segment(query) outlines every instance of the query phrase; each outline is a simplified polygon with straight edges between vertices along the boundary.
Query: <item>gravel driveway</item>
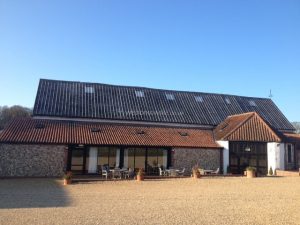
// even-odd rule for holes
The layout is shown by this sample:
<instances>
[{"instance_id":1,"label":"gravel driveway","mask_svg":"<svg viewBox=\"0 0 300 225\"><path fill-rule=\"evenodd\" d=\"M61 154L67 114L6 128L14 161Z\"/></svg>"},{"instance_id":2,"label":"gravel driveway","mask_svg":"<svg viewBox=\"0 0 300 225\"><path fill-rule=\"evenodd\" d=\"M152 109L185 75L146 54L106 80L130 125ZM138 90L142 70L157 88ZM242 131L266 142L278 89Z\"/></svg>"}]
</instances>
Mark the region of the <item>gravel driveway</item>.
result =
<instances>
[{"instance_id":1,"label":"gravel driveway","mask_svg":"<svg viewBox=\"0 0 300 225\"><path fill-rule=\"evenodd\" d=\"M219 224L300 224L300 178L258 178L254 179L238 178L207 178L196 180L191 179L151 180L142 182L130 181L113 181L78 184L71 185L66 187L62 186L60 180L44 179L14 179L0 180L0 225L11 224L17 225L22 224L51 224L55 225L64 224L129 224Z\"/></svg>"}]
</instances>

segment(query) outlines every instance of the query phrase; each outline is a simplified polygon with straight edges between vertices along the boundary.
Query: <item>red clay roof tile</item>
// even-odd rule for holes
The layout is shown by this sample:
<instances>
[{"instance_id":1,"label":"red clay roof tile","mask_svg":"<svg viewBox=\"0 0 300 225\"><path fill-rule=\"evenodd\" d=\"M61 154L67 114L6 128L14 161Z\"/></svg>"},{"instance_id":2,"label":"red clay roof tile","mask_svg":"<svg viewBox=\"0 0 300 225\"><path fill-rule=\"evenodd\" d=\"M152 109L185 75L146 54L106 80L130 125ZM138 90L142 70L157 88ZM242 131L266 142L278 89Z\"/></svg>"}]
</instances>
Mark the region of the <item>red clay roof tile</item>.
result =
<instances>
[{"instance_id":1,"label":"red clay roof tile","mask_svg":"<svg viewBox=\"0 0 300 225\"><path fill-rule=\"evenodd\" d=\"M34 119L17 119L11 122L9 126L0 134L0 142L11 143L33 143L56 144L77 144L100 145L115 145L148 146L173 147L209 148L220 148L220 146L215 142L212 131L207 130L160 127L107 124L91 122L82 122L50 120ZM187 136L182 136L179 132L187 133Z\"/></svg>"},{"instance_id":2,"label":"red clay roof tile","mask_svg":"<svg viewBox=\"0 0 300 225\"><path fill-rule=\"evenodd\" d=\"M281 138L279 136L255 111L250 113L246 113L232 116L230 116L223 122L215 128L214 133L216 140L240 141L244 141L267 142L281 142Z\"/></svg>"}]
</instances>

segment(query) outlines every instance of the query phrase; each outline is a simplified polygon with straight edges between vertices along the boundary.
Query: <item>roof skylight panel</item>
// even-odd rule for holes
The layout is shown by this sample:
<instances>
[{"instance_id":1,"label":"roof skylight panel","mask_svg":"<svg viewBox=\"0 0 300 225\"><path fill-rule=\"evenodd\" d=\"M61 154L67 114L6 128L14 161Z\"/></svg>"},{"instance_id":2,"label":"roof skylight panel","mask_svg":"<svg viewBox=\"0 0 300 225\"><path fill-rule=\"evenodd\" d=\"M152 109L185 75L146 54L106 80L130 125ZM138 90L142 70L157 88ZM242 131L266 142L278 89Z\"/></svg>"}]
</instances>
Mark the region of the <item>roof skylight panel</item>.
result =
<instances>
[{"instance_id":1,"label":"roof skylight panel","mask_svg":"<svg viewBox=\"0 0 300 225\"><path fill-rule=\"evenodd\" d=\"M135 93L136 97L144 97L144 92L139 90L136 90Z\"/></svg>"},{"instance_id":2,"label":"roof skylight panel","mask_svg":"<svg viewBox=\"0 0 300 225\"><path fill-rule=\"evenodd\" d=\"M254 107L258 106L257 105L254 100L249 100L249 105Z\"/></svg>"},{"instance_id":3,"label":"roof skylight panel","mask_svg":"<svg viewBox=\"0 0 300 225\"><path fill-rule=\"evenodd\" d=\"M227 97L226 96L225 101L227 104L231 104L231 102L229 98Z\"/></svg>"},{"instance_id":4,"label":"roof skylight panel","mask_svg":"<svg viewBox=\"0 0 300 225\"><path fill-rule=\"evenodd\" d=\"M90 94L94 93L94 87L89 86L85 86L85 93L89 93Z\"/></svg>"},{"instance_id":5,"label":"roof skylight panel","mask_svg":"<svg viewBox=\"0 0 300 225\"><path fill-rule=\"evenodd\" d=\"M166 95L167 100L175 100L175 98L173 94L166 93L165 95Z\"/></svg>"},{"instance_id":6,"label":"roof skylight panel","mask_svg":"<svg viewBox=\"0 0 300 225\"><path fill-rule=\"evenodd\" d=\"M202 96L194 96L197 103L198 102L203 102L204 100Z\"/></svg>"}]
</instances>

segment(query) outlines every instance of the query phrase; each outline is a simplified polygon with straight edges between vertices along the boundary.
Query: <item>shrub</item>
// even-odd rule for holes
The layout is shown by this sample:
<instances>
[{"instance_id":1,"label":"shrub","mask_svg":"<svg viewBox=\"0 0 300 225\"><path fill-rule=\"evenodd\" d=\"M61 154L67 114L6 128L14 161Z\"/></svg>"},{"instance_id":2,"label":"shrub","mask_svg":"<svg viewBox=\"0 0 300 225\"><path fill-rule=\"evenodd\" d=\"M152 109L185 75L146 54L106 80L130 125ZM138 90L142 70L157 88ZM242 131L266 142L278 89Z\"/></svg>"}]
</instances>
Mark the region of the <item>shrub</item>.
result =
<instances>
[{"instance_id":1,"label":"shrub","mask_svg":"<svg viewBox=\"0 0 300 225\"><path fill-rule=\"evenodd\" d=\"M63 177L63 178L67 180L71 180L72 178L72 173L73 172L69 171L65 173Z\"/></svg>"},{"instance_id":2,"label":"shrub","mask_svg":"<svg viewBox=\"0 0 300 225\"><path fill-rule=\"evenodd\" d=\"M274 174L273 171L272 167L270 167L269 171L269 175L272 176Z\"/></svg>"},{"instance_id":3,"label":"shrub","mask_svg":"<svg viewBox=\"0 0 300 225\"><path fill-rule=\"evenodd\" d=\"M138 171L137 175L140 176L144 176L144 169L142 168L141 167Z\"/></svg>"},{"instance_id":4,"label":"shrub","mask_svg":"<svg viewBox=\"0 0 300 225\"><path fill-rule=\"evenodd\" d=\"M245 169L248 171L254 171L255 173L256 169L257 168L253 167L250 166Z\"/></svg>"},{"instance_id":5,"label":"shrub","mask_svg":"<svg viewBox=\"0 0 300 225\"><path fill-rule=\"evenodd\" d=\"M199 177L201 175L199 169L200 169L198 165L195 165L192 169L193 177Z\"/></svg>"}]
</instances>

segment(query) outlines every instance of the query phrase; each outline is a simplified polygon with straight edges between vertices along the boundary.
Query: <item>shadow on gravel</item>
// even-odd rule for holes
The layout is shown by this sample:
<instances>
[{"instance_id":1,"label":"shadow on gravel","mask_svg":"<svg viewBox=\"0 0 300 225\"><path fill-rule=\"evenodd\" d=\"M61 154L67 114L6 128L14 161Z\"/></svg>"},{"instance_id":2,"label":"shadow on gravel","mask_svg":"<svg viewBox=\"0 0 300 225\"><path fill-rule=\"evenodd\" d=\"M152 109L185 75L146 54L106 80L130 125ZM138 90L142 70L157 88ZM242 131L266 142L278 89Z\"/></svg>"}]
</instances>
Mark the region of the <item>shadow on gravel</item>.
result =
<instances>
[{"instance_id":1,"label":"shadow on gravel","mask_svg":"<svg viewBox=\"0 0 300 225\"><path fill-rule=\"evenodd\" d=\"M61 207L66 207L70 205L71 201L69 197L65 187L60 184L58 180L44 178L46 179L0 179L0 209L30 208L38 208Z\"/></svg>"}]
</instances>

